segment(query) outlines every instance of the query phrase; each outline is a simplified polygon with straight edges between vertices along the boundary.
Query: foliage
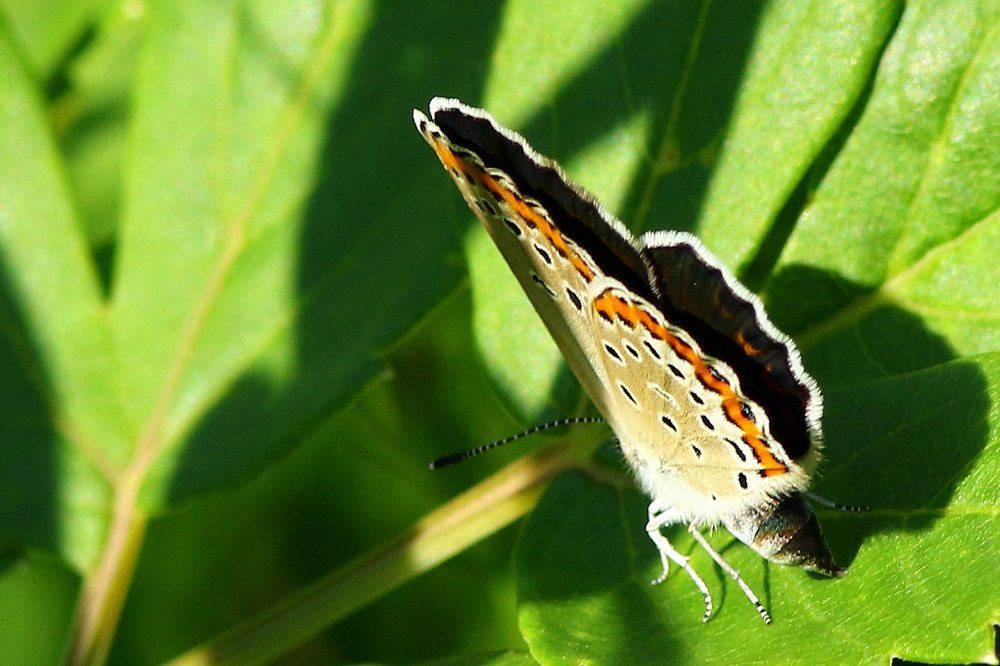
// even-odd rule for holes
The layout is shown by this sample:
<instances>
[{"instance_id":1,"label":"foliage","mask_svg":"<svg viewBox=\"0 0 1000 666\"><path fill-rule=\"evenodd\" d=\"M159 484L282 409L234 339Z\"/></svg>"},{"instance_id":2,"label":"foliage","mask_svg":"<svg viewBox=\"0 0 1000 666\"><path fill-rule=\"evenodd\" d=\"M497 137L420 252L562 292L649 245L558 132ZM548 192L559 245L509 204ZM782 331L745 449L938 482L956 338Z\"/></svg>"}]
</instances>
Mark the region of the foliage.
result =
<instances>
[{"instance_id":1,"label":"foliage","mask_svg":"<svg viewBox=\"0 0 1000 666\"><path fill-rule=\"evenodd\" d=\"M897 657L928 662L996 661L991 626L999 623L1000 341L1000 5L989 0L712 2L708 0L602 2L382 3L367 1L32 3L4 0L0 47L0 536L8 557L0 579L0 663L159 663L187 652L180 663L412 661L465 653L438 663L879 663ZM795 337L826 395L826 463L815 488L827 497L874 507L867 515L819 512L832 548L851 576L832 582L765 563L720 531L711 538L761 595L776 621L766 629L722 573L706 577L720 608L708 624L699 623L701 597L683 574L651 587L659 563L643 532L644 502L608 451L590 457L603 433L588 425L546 439L542 449L504 467L518 451L431 475L426 461L586 407L534 314L409 121L436 94L484 106L555 158L634 229L693 229L754 288L762 292L778 325ZM674 540L703 573L714 569L680 530Z\"/></svg>"}]
</instances>

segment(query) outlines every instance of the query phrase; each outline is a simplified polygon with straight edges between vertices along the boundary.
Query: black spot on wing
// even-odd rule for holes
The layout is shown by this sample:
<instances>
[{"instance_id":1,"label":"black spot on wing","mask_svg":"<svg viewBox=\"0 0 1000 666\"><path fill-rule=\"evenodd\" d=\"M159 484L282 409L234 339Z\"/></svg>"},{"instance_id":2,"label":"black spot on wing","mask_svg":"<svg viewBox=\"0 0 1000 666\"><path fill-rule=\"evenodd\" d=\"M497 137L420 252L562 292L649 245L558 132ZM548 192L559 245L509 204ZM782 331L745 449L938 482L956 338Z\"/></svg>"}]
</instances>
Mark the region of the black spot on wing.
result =
<instances>
[{"instance_id":1,"label":"black spot on wing","mask_svg":"<svg viewBox=\"0 0 1000 666\"><path fill-rule=\"evenodd\" d=\"M620 354L615 347L608 343L604 343L604 347L606 352L616 361L621 364L624 364L624 360Z\"/></svg>"},{"instance_id":2,"label":"black spot on wing","mask_svg":"<svg viewBox=\"0 0 1000 666\"><path fill-rule=\"evenodd\" d=\"M545 290L552 298L557 297L555 293L542 278L535 273L531 272L531 278L534 282Z\"/></svg>"},{"instance_id":3,"label":"black spot on wing","mask_svg":"<svg viewBox=\"0 0 1000 666\"><path fill-rule=\"evenodd\" d=\"M705 354L719 359L732 367L739 379L742 391L767 414L772 434L793 461L801 458L812 449L806 414L812 395L800 374L793 369L789 346L776 341L761 328L752 302L737 295L720 270L705 262L700 251L691 244L681 241L671 245L646 247L642 252L652 266L658 296L655 302L670 322L689 331Z\"/></svg>"},{"instance_id":4,"label":"black spot on wing","mask_svg":"<svg viewBox=\"0 0 1000 666\"><path fill-rule=\"evenodd\" d=\"M582 310L582 303L580 297L575 293L576 292L567 286L565 290L567 295L575 309Z\"/></svg>"},{"instance_id":5,"label":"black spot on wing","mask_svg":"<svg viewBox=\"0 0 1000 666\"><path fill-rule=\"evenodd\" d=\"M599 211L597 202L589 193L568 181L556 163L547 157L538 162L527 155L524 146L498 132L489 119L472 116L455 108L442 108L433 113L433 120L452 143L476 153L486 166L507 173L522 194L537 201L564 235L573 240L587 252L605 274L614 275L631 291L655 303L647 262L630 240L611 227Z\"/></svg>"},{"instance_id":6,"label":"black spot on wing","mask_svg":"<svg viewBox=\"0 0 1000 666\"><path fill-rule=\"evenodd\" d=\"M624 395L634 406L639 407L639 405L637 401L629 389L623 384L619 382L619 387Z\"/></svg>"},{"instance_id":7,"label":"black spot on wing","mask_svg":"<svg viewBox=\"0 0 1000 666\"><path fill-rule=\"evenodd\" d=\"M733 448L733 449L736 454L742 462L746 462L747 458L745 454L741 448L736 442L728 438L724 440Z\"/></svg>"},{"instance_id":8,"label":"black spot on wing","mask_svg":"<svg viewBox=\"0 0 1000 666\"><path fill-rule=\"evenodd\" d=\"M481 209L483 210L493 218L500 217L500 213L499 211L488 197L483 196L483 192L479 192L480 196L478 203Z\"/></svg>"}]
</instances>

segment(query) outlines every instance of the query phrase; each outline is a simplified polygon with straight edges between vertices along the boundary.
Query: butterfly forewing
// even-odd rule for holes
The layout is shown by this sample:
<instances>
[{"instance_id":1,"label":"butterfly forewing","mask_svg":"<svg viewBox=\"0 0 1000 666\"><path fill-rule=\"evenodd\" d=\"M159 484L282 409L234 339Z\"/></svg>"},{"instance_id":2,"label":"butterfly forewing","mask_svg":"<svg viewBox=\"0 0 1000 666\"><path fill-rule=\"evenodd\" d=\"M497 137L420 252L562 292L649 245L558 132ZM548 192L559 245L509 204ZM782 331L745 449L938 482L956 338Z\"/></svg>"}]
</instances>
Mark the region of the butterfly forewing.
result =
<instances>
[{"instance_id":1,"label":"butterfly forewing","mask_svg":"<svg viewBox=\"0 0 1000 666\"><path fill-rule=\"evenodd\" d=\"M471 208L475 212L498 247L590 397L602 413L607 413L604 389L608 380L600 368L589 361L597 353L593 317L589 284L598 273L598 268L587 252L563 234L553 219L553 213L534 198L524 193L507 172L485 163L483 157L455 141L444 129L418 112L414 112L417 127L436 152Z\"/></svg>"}]
</instances>

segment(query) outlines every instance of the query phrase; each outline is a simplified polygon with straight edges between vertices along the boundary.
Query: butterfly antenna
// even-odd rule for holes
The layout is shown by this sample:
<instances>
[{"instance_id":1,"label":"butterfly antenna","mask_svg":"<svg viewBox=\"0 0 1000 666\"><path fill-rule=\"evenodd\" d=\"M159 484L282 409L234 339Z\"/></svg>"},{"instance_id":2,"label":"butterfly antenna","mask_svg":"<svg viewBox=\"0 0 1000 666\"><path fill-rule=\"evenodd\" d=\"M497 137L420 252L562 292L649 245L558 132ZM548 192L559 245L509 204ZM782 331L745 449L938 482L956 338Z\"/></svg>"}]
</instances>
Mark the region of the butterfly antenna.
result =
<instances>
[{"instance_id":1,"label":"butterfly antenna","mask_svg":"<svg viewBox=\"0 0 1000 666\"><path fill-rule=\"evenodd\" d=\"M849 512L866 512L872 509L870 507L861 505L856 506L852 505L846 505L835 502L824 497L807 490L802 493L815 502L825 507L840 511Z\"/></svg>"},{"instance_id":2,"label":"butterfly antenna","mask_svg":"<svg viewBox=\"0 0 1000 666\"><path fill-rule=\"evenodd\" d=\"M498 447L551 428L576 424L585 424L606 423L605 419L598 417L573 417L556 420L535 426L517 434L465 451L447 455L430 463L428 468L435 470L474 457Z\"/></svg>"}]
</instances>

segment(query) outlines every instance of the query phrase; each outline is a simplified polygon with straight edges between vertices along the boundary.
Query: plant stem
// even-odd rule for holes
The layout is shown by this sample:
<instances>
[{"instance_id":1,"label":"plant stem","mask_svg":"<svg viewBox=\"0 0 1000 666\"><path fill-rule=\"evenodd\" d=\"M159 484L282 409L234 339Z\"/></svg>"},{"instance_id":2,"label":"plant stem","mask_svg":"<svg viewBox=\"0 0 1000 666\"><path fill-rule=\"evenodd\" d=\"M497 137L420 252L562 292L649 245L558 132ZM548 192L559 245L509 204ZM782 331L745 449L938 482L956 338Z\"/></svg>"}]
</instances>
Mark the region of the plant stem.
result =
<instances>
[{"instance_id":1,"label":"plant stem","mask_svg":"<svg viewBox=\"0 0 1000 666\"><path fill-rule=\"evenodd\" d=\"M107 546L96 571L86 580L75 610L73 642L65 660L68 666L99 666L105 662L133 575L147 524L147 517L136 507L134 492L118 492Z\"/></svg>"},{"instance_id":2,"label":"plant stem","mask_svg":"<svg viewBox=\"0 0 1000 666\"><path fill-rule=\"evenodd\" d=\"M580 447L557 445L521 459L426 516L396 538L348 564L307 588L284 600L256 618L177 658L169 666L191 666L203 664L249 664L270 662L329 626L522 517L537 503L548 480L579 462Z\"/></svg>"}]
</instances>

